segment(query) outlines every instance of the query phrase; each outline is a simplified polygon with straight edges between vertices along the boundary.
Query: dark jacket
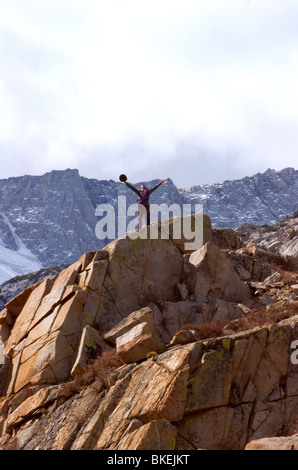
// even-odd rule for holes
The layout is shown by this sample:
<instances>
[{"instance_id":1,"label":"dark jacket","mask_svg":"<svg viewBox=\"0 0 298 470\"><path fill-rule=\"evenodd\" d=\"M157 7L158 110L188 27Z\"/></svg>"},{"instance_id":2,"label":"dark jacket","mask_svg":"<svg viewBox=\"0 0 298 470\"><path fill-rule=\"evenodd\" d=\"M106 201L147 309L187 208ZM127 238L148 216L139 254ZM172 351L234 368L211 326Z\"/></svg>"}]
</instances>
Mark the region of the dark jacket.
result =
<instances>
[{"instance_id":1,"label":"dark jacket","mask_svg":"<svg viewBox=\"0 0 298 470\"><path fill-rule=\"evenodd\" d=\"M137 189L129 183L125 182L126 185L138 195L138 197L137 204L141 204L145 206L149 206L149 198L152 193L153 192L162 184L161 182L151 189L137 190L139 189Z\"/></svg>"}]
</instances>

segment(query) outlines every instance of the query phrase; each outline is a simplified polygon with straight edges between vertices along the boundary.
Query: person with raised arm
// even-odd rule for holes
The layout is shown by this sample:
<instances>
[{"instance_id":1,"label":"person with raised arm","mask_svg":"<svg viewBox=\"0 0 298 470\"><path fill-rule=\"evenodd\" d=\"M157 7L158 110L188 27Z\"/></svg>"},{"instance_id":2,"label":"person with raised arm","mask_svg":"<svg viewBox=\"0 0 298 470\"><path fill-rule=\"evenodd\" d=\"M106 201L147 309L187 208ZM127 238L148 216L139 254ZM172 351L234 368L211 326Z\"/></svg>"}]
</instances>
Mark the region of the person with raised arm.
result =
<instances>
[{"instance_id":1,"label":"person with raised arm","mask_svg":"<svg viewBox=\"0 0 298 470\"><path fill-rule=\"evenodd\" d=\"M127 188L128 187L138 195L137 206L138 204L138 218L139 222L137 232L142 226L143 217L145 218L146 226L150 225L150 209L149 198L152 193L156 190L166 181L165 179L161 180L157 185L150 189L148 189L143 183L140 187L140 189L135 188L134 186L127 182L127 177L124 175L120 175L119 179L126 184Z\"/></svg>"}]
</instances>

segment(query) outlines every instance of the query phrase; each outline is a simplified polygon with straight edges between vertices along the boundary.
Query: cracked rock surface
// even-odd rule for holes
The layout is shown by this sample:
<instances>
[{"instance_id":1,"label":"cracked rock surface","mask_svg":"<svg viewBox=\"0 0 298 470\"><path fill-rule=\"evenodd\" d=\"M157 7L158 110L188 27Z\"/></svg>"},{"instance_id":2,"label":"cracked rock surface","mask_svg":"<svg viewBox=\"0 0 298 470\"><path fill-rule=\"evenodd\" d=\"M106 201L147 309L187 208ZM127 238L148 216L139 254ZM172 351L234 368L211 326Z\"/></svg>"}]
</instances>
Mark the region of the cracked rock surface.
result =
<instances>
[{"instance_id":1,"label":"cracked rock surface","mask_svg":"<svg viewBox=\"0 0 298 470\"><path fill-rule=\"evenodd\" d=\"M182 251L179 243L174 240L146 240L124 237L113 242L100 251L89 252L56 276L37 283L10 301L0 313L0 335L5 347L5 362L0 367L0 449L71 449L150 450L241 449L261 446L261 440L281 436L285 439L298 414L298 366L292 361L293 343L298 339L297 280L295 276L286 282L259 258L249 265L245 249L226 250L207 240L200 249L190 254ZM85 377L94 358L112 352L118 357L119 363L101 380L86 381L80 388L72 388L76 381ZM291 306L291 313L285 318L271 321L241 331L232 329L261 307L269 314L282 305ZM195 328L213 324L226 321L227 327L221 334L201 338ZM278 441L263 442L262 446L297 447L296 438L290 442Z\"/></svg>"}]
</instances>

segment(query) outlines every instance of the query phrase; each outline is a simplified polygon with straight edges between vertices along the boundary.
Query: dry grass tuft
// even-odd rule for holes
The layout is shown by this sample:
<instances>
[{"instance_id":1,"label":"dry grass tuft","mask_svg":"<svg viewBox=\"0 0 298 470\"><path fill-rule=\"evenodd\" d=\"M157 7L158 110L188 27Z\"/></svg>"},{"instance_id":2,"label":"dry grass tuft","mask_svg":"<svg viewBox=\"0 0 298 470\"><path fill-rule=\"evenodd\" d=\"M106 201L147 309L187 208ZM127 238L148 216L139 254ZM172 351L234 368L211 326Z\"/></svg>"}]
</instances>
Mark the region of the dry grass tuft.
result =
<instances>
[{"instance_id":1,"label":"dry grass tuft","mask_svg":"<svg viewBox=\"0 0 298 470\"><path fill-rule=\"evenodd\" d=\"M269 310L264 307L259 308L244 317L231 321L218 320L200 325L187 324L182 327L181 330L185 329L194 330L198 340L207 339L240 332L274 323L277 323L298 313L298 301L285 301L278 305L271 305Z\"/></svg>"},{"instance_id":2,"label":"dry grass tuft","mask_svg":"<svg viewBox=\"0 0 298 470\"><path fill-rule=\"evenodd\" d=\"M269 267L278 272L281 274L281 282L283 282L286 286L286 284L290 284L293 280L294 279L298 277L298 271L296 266L295 269L289 269L289 266L282 266L273 262L270 263L266 263Z\"/></svg>"},{"instance_id":3,"label":"dry grass tuft","mask_svg":"<svg viewBox=\"0 0 298 470\"><path fill-rule=\"evenodd\" d=\"M206 339L211 338L217 337L221 335L223 331L223 327L228 323L222 320L215 320L217 321L213 321L199 325L187 324L182 326L182 328L178 331L183 330L193 330L196 332L196 336L198 340Z\"/></svg>"},{"instance_id":4,"label":"dry grass tuft","mask_svg":"<svg viewBox=\"0 0 298 470\"><path fill-rule=\"evenodd\" d=\"M105 386L105 382L109 375L116 369L124 364L122 360L116 352L114 349L110 351L104 351L88 365L88 369L86 373L80 376L76 376L74 380L65 383L60 393L60 396L66 396L68 397L76 393L78 393L84 388L89 385L94 384L94 385L98 391L102 390Z\"/></svg>"},{"instance_id":5,"label":"dry grass tuft","mask_svg":"<svg viewBox=\"0 0 298 470\"><path fill-rule=\"evenodd\" d=\"M230 327L232 331L237 332L248 330L253 328L258 327L269 325L273 323L277 323L298 313L298 301L285 301L277 305L270 305L268 310L266 307L257 309L251 313L242 318L233 321L227 324L225 328L227 331Z\"/></svg>"},{"instance_id":6,"label":"dry grass tuft","mask_svg":"<svg viewBox=\"0 0 298 470\"><path fill-rule=\"evenodd\" d=\"M293 277L294 274L298 274L298 261L297 257L278 255L276 255L275 258L264 263L268 265L275 270L281 272L281 273L286 272Z\"/></svg>"}]
</instances>

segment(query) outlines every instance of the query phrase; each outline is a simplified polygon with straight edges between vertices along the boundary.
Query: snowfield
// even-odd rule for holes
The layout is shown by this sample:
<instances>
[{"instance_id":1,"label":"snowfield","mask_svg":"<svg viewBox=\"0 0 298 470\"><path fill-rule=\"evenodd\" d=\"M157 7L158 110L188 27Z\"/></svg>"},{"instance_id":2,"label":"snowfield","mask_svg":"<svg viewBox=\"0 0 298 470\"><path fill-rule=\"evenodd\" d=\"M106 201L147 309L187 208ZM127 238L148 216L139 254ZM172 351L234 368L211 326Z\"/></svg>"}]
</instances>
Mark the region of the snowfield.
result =
<instances>
[{"instance_id":1,"label":"snowfield","mask_svg":"<svg viewBox=\"0 0 298 470\"><path fill-rule=\"evenodd\" d=\"M15 243L17 247L17 251L7 248L0 237L0 284L13 277L20 275L26 274L30 272L34 272L42 268L42 265L31 251L27 249L16 234L14 229L10 223L8 218L2 213L0 213L9 228L14 239Z\"/></svg>"}]
</instances>

